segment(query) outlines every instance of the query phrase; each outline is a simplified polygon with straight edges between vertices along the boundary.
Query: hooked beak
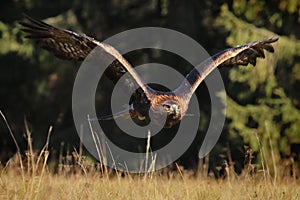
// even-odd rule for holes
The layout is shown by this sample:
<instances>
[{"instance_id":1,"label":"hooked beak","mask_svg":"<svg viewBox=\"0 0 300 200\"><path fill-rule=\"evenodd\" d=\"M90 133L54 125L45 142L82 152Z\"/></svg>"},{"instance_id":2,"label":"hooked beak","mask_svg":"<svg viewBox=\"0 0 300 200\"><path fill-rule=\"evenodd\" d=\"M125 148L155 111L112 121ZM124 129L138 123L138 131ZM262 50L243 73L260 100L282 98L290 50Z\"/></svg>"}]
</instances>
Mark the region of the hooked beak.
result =
<instances>
[{"instance_id":1,"label":"hooked beak","mask_svg":"<svg viewBox=\"0 0 300 200\"><path fill-rule=\"evenodd\" d=\"M176 115L178 110L178 106L174 104L173 104L170 109L171 111L171 113L172 111L174 115Z\"/></svg>"}]
</instances>

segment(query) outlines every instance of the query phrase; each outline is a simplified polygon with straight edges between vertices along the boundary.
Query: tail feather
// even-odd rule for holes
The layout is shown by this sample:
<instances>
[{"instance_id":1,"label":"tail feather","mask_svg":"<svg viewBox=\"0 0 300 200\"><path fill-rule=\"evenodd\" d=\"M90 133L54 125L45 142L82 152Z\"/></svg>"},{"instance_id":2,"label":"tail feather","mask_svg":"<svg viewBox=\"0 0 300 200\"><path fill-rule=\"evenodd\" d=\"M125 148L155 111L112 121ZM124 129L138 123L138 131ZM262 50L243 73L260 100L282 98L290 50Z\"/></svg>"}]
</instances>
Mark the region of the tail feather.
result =
<instances>
[{"instance_id":1,"label":"tail feather","mask_svg":"<svg viewBox=\"0 0 300 200\"><path fill-rule=\"evenodd\" d=\"M133 106L131 105L130 107L126 108L126 109L116 113L108 115L101 116L98 118L92 118L88 120L90 121L96 121L111 120L122 117L130 117L130 111L134 110L133 109Z\"/></svg>"}]
</instances>

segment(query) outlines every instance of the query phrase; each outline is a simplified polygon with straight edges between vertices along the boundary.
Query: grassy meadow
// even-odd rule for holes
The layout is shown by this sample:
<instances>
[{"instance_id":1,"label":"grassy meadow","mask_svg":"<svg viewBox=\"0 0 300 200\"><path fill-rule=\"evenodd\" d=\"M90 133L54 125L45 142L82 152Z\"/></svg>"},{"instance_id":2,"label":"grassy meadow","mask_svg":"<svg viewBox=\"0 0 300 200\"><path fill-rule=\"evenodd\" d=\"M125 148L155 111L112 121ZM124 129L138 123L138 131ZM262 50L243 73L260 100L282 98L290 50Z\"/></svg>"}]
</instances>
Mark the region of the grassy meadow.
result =
<instances>
[{"instance_id":1,"label":"grassy meadow","mask_svg":"<svg viewBox=\"0 0 300 200\"><path fill-rule=\"evenodd\" d=\"M280 169L284 169L284 166L275 166L273 161L273 166L277 174L272 174L266 169L259 169L255 164L249 163L251 170L246 169L239 175L235 174L233 169L226 168L226 177L217 180L213 175L207 174L207 170L200 169L197 173L185 170L181 167L176 165L175 170L166 169L150 173L140 174L121 173L98 165L94 163L86 162L85 156L75 150L72 155L68 155L63 159L71 162L59 163L55 172L53 165L48 160L50 152L48 149L48 141L41 151L37 152L32 148L32 139L27 127L27 132L28 150L25 152L21 152L14 138L18 151L15 156L6 163L0 163L0 199L5 200L18 199L16 200L47 199L49 200L56 199L120 199L124 200L129 199L227 199L283 199L296 200L300 199L300 180L290 168L283 171L291 171L291 174L281 173ZM48 131L50 136L51 130Z\"/></svg>"},{"instance_id":2,"label":"grassy meadow","mask_svg":"<svg viewBox=\"0 0 300 200\"><path fill-rule=\"evenodd\" d=\"M6 163L0 165L0 199L69 199L161 199L296 199L300 199L300 180L294 175L281 175L284 173L279 173L274 176L267 170L253 170L257 166L250 163L244 171L239 175L235 174L234 170L230 167L225 168L226 174L223 178L217 179L211 174L207 174L207 166L202 163L196 173L190 170L185 170L180 166L175 163L174 169L168 168L153 172L136 174L120 172L110 169L104 166L90 161L86 156L82 155L81 149L73 151L71 155L64 156L59 162L58 166L54 167L48 159L50 154L48 148L49 140L52 128L49 129L48 138L44 147L39 151L35 151L32 146L32 141L31 134L25 122L26 137L28 148L27 152L21 152L8 123L4 115L0 112L14 141L19 152Z\"/></svg>"},{"instance_id":3,"label":"grassy meadow","mask_svg":"<svg viewBox=\"0 0 300 200\"><path fill-rule=\"evenodd\" d=\"M24 154L27 156L20 161L20 153L13 158L4 166L0 169L0 199L55 199L144 199L296 199L300 199L300 180L292 176L284 177L275 177L261 171L253 174L244 172L240 175L235 174L231 169L227 168L227 177L220 179L216 179L212 174L208 174L203 170L196 173L186 170L176 164L176 170L164 169L159 171L143 174L137 174L123 173L109 169L99 165L92 164L85 160L84 156L80 156L75 152L65 160L69 159L73 161L73 165L67 162L58 165L58 171L54 172L50 169L51 163L47 164L47 160L49 155L48 151L44 150L39 153L35 153L30 150Z\"/></svg>"},{"instance_id":4,"label":"grassy meadow","mask_svg":"<svg viewBox=\"0 0 300 200\"><path fill-rule=\"evenodd\" d=\"M174 173L174 176L168 177L164 175L157 174L147 175L129 175L121 176L116 174L112 177L104 176L100 173L63 175L65 174L56 174L45 172L43 174L29 175L22 176L16 169L2 169L0 181L0 198L3 199L101 199L296 199L300 199L300 186L299 181L287 179L283 179L275 182L271 179L265 180L259 176L237 177L231 179L217 180L206 177L191 177Z\"/></svg>"}]
</instances>

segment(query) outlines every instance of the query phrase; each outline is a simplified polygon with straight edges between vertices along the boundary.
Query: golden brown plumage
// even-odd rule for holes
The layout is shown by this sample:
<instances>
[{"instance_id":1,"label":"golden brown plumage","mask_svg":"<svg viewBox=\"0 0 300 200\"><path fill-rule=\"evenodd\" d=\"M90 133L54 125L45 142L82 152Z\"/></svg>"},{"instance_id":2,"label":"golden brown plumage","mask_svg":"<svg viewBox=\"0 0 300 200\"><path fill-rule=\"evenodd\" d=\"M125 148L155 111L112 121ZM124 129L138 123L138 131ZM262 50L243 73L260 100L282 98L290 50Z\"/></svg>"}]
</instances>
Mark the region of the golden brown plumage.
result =
<instances>
[{"instance_id":1,"label":"golden brown plumage","mask_svg":"<svg viewBox=\"0 0 300 200\"><path fill-rule=\"evenodd\" d=\"M35 40L40 44L42 48L46 49L58 57L63 59L84 60L95 47L101 48L113 57L114 61L111 63L106 71L106 75L116 83L126 72L129 72L132 78L127 86L129 90L133 92L133 96L130 102L130 108L125 111L130 113L131 117L134 117L140 120L148 121L152 120L157 123L162 123L161 117L166 115L166 120L164 124L164 128L169 128L180 122L182 118L186 113L190 99L192 95L199 85L211 71L220 66L243 65L253 64L251 65L256 66L256 58L265 58L264 51L275 52L271 44L277 41L278 37L268 39L249 43L222 51L201 63L190 72L182 83L176 90L168 92L163 92L154 90L147 85L143 81L124 57L114 48L107 44L99 42L94 39L83 34L78 34L68 30L57 28L38 20L25 16L29 22L21 22L22 30L28 34L26 37ZM134 90L133 84L139 85L139 89ZM150 120L150 114L152 118Z\"/></svg>"}]
</instances>

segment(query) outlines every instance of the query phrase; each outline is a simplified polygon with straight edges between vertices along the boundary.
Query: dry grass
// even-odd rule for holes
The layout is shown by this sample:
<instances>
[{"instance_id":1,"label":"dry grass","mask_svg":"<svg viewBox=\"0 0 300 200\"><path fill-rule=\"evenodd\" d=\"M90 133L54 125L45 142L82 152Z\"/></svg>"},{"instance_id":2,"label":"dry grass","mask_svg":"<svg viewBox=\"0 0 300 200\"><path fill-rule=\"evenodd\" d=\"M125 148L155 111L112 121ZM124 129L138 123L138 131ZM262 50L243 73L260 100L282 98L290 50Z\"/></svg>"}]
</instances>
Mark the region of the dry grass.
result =
<instances>
[{"instance_id":1,"label":"dry grass","mask_svg":"<svg viewBox=\"0 0 300 200\"><path fill-rule=\"evenodd\" d=\"M296 199L300 199L300 184L295 181L282 181L274 184L270 181L265 182L256 178L238 179L230 181L226 180L214 180L195 178L175 177L177 178L167 178L164 176L156 175L151 178L144 178L144 176L126 177L113 176L112 178L100 177L95 174L93 176L77 175L66 176L62 175L55 175L48 173L42 176L26 177L24 181L20 175L13 172L6 172L1 174L0 185L0 198L3 199L91 199Z\"/></svg>"},{"instance_id":2,"label":"dry grass","mask_svg":"<svg viewBox=\"0 0 300 200\"><path fill-rule=\"evenodd\" d=\"M26 138L28 142L28 150L23 157L19 149L15 157L10 160L7 164L0 169L0 199L23 199L27 200L36 199L95 199L141 199L296 199L300 199L300 180L294 177L274 177L264 171L253 173L253 169L249 170L245 169L242 175L237 176L229 166L226 170L227 174L227 179L217 180L207 175L204 170L199 170L198 177L188 171L184 171L180 166L176 165L177 171L166 171L151 172L144 174L138 174L122 173L108 169L102 166L92 164L85 159L81 154L81 149L78 154L74 149L73 155L66 155L64 159L67 162L60 162L57 173L50 172L47 163L49 154L48 149L48 143L51 132L51 127L49 128L48 139L43 149L39 152L33 151L32 144L31 134L25 121L26 134ZM0 112L13 138L13 135L4 116L4 115ZM68 160L74 160L70 163ZM252 166L250 162L248 166Z\"/></svg>"}]
</instances>

